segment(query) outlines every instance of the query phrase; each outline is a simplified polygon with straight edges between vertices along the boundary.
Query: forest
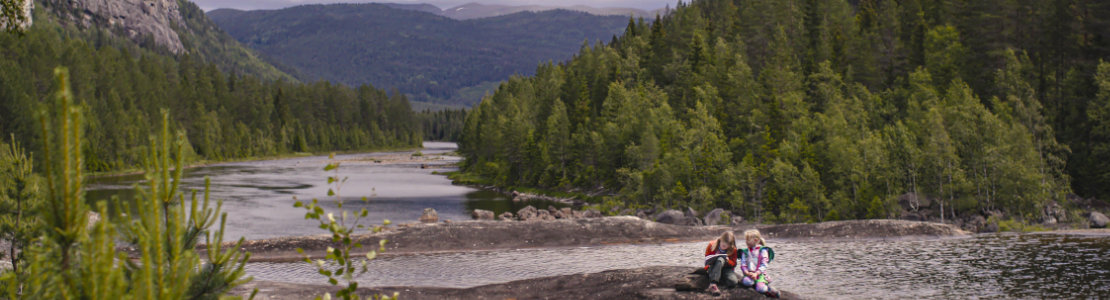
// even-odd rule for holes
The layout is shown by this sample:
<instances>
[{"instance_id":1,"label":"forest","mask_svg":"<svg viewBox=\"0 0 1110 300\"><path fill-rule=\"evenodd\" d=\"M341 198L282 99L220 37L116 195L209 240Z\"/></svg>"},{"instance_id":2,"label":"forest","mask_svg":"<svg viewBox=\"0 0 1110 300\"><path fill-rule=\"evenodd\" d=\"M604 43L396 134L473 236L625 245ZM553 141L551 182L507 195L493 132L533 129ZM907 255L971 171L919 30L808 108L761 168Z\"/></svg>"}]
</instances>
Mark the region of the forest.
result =
<instances>
[{"instance_id":1,"label":"forest","mask_svg":"<svg viewBox=\"0 0 1110 300\"><path fill-rule=\"evenodd\" d=\"M221 71L221 60L204 58L207 52L212 57L221 57L202 50L174 57L115 36L110 30L96 27L83 29L59 23L46 13L36 9L35 23L26 33L0 33L0 96L0 132L24 148L39 152L40 131L36 112L56 88L53 69L64 65L70 70L73 94L87 114L87 143L83 149L88 170L94 172L122 171L140 167L153 126L159 119L164 108L170 111L172 127L187 131L186 155L192 160L214 161L278 155L299 152L368 150L386 148L419 147L422 137L421 125L405 96L395 91L391 93L367 85L356 88L326 82L300 83Z\"/></svg>"},{"instance_id":2,"label":"forest","mask_svg":"<svg viewBox=\"0 0 1110 300\"><path fill-rule=\"evenodd\" d=\"M327 5L306 5L277 10L239 11L226 9L209 11L210 18L240 42L300 71L304 79L321 79L353 86L368 84L399 89L414 101L456 105L460 107L473 105L488 91L496 88L497 83L514 74L531 74L536 64L550 60L562 61L571 57L585 41L610 40L623 30L626 16L601 16L562 10L539 12L524 12L495 17L467 20L456 20L430 13L390 7L382 4L331 4Z\"/></svg>"},{"instance_id":3,"label":"forest","mask_svg":"<svg viewBox=\"0 0 1110 300\"><path fill-rule=\"evenodd\" d=\"M650 22L630 19L624 35L610 43L584 47L570 62L539 65L535 76L512 78L468 113L459 148L465 156L464 171L498 185L581 192L629 207L692 207L699 210L722 207L749 218L771 222L807 222L846 219L899 217L899 199L928 199L940 206L929 219L948 219L1000 211L1015 219L1038 223L1046 204L1068 205L1067 196L1110 197L1110 64L1102 61L1110 52L1110 3L1084 0L1046 0L1042 1L878 0L699 0L681 4L674 12Z\"/></svg>"}]
</instances>

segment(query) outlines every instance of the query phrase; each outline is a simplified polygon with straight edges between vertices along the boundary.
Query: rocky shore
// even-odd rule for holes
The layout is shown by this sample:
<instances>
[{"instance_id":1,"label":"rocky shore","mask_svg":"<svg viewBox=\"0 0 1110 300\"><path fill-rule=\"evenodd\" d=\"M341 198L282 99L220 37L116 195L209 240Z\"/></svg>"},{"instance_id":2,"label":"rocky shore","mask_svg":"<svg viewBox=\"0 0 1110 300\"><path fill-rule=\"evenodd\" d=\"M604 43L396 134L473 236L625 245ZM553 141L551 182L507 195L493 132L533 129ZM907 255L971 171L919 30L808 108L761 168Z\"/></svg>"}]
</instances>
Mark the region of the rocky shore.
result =
<instances>
[{"instance_id":1,"label":"rocky shore","mask_svg":"<svg viewBox=\"0 0 1110 300\"><path fill-rule=\"evenodd\" d=\"M812 224L764 225L751 224L700 226L687 226L658 223L630 216L530 221L476 221L406 224L392 227L380 233L361 235L356 238L362 245L377 245L382 238L387 240L385 255L419 253L428 253L428 249L436 249L440 252L551 247L592 246L614 244L633 244L686 242L712 239L725 230L741 231L753 228L759 229L770 239L847 239L961 236L971 234L952 225L898 220L870 220L829 222ZM247 241L242 247L252 253L252 261L296 261L303 257L295 250L302 247L311 257L323 256L326 248L334 245L328 236L290 237Z\"/></svg>"},{"instance_id":2,"label":"rocky shore","mask_svg":"<svg viewBox=\"0 0 1110 300\"><path fill-rule=\"evenodd\" d=\"M721 296L714 296L702 291L709 285L703 273L696 268L685 266L659 266L634 269L605 271L597 273L560 276L530 279L463 289L426 287L403 287L359 288L359 294L364 296L397 294L403 299L766 299L767 297L750 289L742 288L724 289ZM292 284L260 281L248 283L233 290L231 294L246 296L255 288L259 289L257 299L310 299L326 292L334 293L338 288L326 286ZM804 299L788 291L780 291L781 299Z\"/></svg>"}]
</instances>

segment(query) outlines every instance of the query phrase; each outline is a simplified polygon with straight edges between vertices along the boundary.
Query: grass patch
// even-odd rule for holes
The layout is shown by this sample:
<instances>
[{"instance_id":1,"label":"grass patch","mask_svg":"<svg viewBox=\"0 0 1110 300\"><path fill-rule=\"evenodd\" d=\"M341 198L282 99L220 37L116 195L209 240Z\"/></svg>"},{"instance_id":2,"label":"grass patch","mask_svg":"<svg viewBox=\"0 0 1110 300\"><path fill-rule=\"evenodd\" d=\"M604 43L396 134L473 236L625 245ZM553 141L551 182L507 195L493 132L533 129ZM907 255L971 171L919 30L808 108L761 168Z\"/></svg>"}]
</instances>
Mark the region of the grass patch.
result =
<instances>
[{"instance_id":1,"label":"grass patch","mask_svg":"<svg viewBox=\"0 0 1110 300\"><path fill-rule=\"evenodd\" d=\"M1039 224L1027 224L1024 222L1015 219L999 220L993 217L989 219L988 218L988 222L997 222L998 227L999 231L1006 232L1030 232L1047 231L1052 230Z\"/></svg>"}]
</instances>

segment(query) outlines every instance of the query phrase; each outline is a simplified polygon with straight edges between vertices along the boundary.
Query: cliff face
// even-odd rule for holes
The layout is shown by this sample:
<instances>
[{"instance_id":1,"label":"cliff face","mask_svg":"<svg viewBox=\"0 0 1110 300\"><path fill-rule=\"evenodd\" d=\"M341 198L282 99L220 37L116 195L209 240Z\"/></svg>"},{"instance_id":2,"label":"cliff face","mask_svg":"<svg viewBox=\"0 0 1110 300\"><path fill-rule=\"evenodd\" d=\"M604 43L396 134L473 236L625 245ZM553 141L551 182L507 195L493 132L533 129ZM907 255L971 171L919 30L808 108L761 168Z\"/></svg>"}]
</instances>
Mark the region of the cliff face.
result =
<instances>
[{"instance_id":1,"label":"cliff face","mask_svg":"<svg viewBox=\"0 0 1110 300\"><path fill-rule=\"evenodd\" d=\"M48 5L60 16L84 27L95 26L103 26L120 29L133 40L139 41L149 35L157 45L165 47L175 54L179 54L185 51L180 38L171 25L183 23L177 0L47 0Z\"/></svg>"},{"instance_id":2,"label":"cliff face","mask_svg":"<svg viewBox=\"0 0 1110 300\"><path fill-rule=\"evenodd\" d=\"M8 24L12 21L6 18L7 17L0 16L0 30L6 30L14 27L15 30L25 30L31 26L33 20L32 11L34 2L31 0L27 0L23 2L19 18L23 20L16 19L14 26Z\"/></svg>"}]
</instances>

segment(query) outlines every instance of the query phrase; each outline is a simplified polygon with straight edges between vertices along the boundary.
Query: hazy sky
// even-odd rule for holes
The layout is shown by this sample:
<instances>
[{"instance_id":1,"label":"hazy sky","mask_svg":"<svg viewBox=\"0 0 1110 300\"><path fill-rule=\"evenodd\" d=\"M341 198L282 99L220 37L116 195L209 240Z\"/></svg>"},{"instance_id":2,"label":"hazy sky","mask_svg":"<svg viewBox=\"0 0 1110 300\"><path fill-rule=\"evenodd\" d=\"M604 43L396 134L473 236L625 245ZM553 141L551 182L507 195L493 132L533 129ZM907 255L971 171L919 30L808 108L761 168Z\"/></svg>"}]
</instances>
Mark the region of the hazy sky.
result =
<instances>
[{"instance_id":1,"label":"hazy sky","mask_svg":"<svg viewBox=\"0 0 1110 300\"><path fill-rule=\"evenodd\" d=\"M219 8L232 8L248 10L259 9L275 9L306 4L331 3L355 3L378 2L409 3L425 3L432 4L444 9L467 3L475 2L485 4L516 5L531 5L562 6L585 5L595 7L628 7L649 10L662 8L668 4L674 7L678 0L192 0L206 11Z\"/></svg>"}]
</instances>

